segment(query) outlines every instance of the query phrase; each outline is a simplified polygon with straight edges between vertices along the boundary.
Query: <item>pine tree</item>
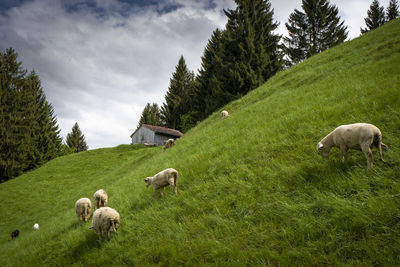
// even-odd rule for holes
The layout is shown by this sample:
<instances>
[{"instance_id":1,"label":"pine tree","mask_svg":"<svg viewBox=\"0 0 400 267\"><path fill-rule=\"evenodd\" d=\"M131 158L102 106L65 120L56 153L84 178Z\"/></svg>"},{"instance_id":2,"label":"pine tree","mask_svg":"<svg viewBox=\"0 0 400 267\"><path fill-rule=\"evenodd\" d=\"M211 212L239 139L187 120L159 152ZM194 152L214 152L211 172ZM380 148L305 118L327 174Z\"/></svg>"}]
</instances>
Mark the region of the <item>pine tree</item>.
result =
<instances>
[{"instance_id":1,"label":"pine tree","mask_svg":"<svg viewBox=\"0 0 400 267\"><path fill-rule=\"evenodd\" d=\"M222 90L222 75L221 75L223 66L223 42L222 40L224 32L218 29L216 29L213 33L207 44L201 59L201 67L198 75L196 78L196 82L194 92L194 117L196 120L200 120L204 119L213 112L224 104L226 103L227 97ZM221 77L221 79L216 78Z\"/></svg>"},{"instance_id":2,"label":"pine tree","mask_svg":"<svg viewBox=\"0 0 400 267\"><path fill-rule=\"evenodd\" d=\"M0 181L5 181L21 174L29 165L27 151L27 143L25 138L29 132L29 128L24 125L26 112L23 103L23 93L25 85L25 77L26 71L22 67L22 62L17 62L17 54L12 48L8 48L4 53L0 53L0 92L1 97L0 102L1 111L0 116Z\"/></svg>"},{"instance_id":3,"label":"pine tree","mask_svg":"<svg viewBox=\"0 0 400 267\"><path fill-rule=\"evenodd\" d=\"M22 68L22 63L17 61L17 53L11 48L2 53L0 51L0 181L4 181L17 176L23 172L34 168L59 155L61 150L61 138L59 135L58 125L51 106L46 100L39 78L33 70L27 77L26 70ZM48 140L52 140L47 142L53 144L49 147L44 144L43 139Z\"/></svg>"},{"instance_id":4,"label":"pine tree","mask_svg":"<svg viewBox=\"0 0 400 267\"><path fill-rule=\"evenodd\" d=\"M80 129L77 122L76 122L72 128L72 132L67 134L66 143L68 146L69 147L74 149L76 154L77 153L82 151L86 151L88 148L87 144L86 143L85 138Z\"/></svg>"},{"instance_id":5,"label":"pine tree","mask_svg":"<svg viewBox=\"0 0 400 267\"><path fill-rule=\"evenodd\" d=\"M366 24L367 28L360 28L362 34L374 29L377 28L385 23L385 20L384 7L379 5L379 1L378 0L374 0L370 6L370 8L367 12L367 18L364 19Z\"/></svg>"},{"instance_id":6,"label":"pine tree","mask_svg":"<svg viewBox=\"0 0 400 267\"><path fill-rule=\"evenodd\" d=\"M158 126L162 126L161 112L159 106L158 107L157 103L152 103L154 104L147 103L143 111L142 112L141 117L138 124L137 128L141 128L139 127L144 124L148 124Z\"/></svg>"},{"instance_id":7,"label":"pine tree","mask_svg":"<svg viewBox=\"0 0 400 267\"><path fill-rule=\"evenodd\" d=\"M397 2L397 0L390 0L389 6L388 7L386 11L386 20L389 21L390 21L397 18L400 14L399 10L399 6Z\"/></svg>"},{"instance_id":8,"label":"pine tree","mask_svg":"<svg viewBox=\"0 0 400 267\"><path fill-rule=\"evenodd\" d=\"M161 109L161 113L164 124L167 127L179 130L182 130L181 120L181 116L189 112L190 108L191 108L189 100L193 90L194 84L194 74L188 69L185 61L182 55L170 80L170 85L166 94L165 99L166 102L162 105Z\"/></svg>"},{"instance_id":9,"label":"pine tree","mask_svg":"<svg viewBox=\"0 0 400 267\"><path fill-rule=\"evenodd\" d=\"M218 73L217 79L222 82L221 86L226 98L225 104L244 95L262 84L282 68L282 57L279 51L279 43L281 36L273 33L279 24L273 21L273 12L269 0L235 0L237 6L235 10L224 11L228 19L226 26L226 30L223 36L224 50L222 73Z\"/></svg>"},{"instance_id":10,"label":"pine tree","mask_svg":"<svg viewBox=\"0 0 400 267\"><path fill-rule=\"evenodd\" d=\"M284 42L286 45L286 53L290 61L290 65L295 64L338 44L344 42L348 35L347 28L344 24L344 21L340 22L340 18L338 15L338 9L335 5L330 5L328 0L302 0L302 9L304 13L296 9L290 15L288 21L285 25L290 36L284 38Z\"/></svg>"}]
</instances>

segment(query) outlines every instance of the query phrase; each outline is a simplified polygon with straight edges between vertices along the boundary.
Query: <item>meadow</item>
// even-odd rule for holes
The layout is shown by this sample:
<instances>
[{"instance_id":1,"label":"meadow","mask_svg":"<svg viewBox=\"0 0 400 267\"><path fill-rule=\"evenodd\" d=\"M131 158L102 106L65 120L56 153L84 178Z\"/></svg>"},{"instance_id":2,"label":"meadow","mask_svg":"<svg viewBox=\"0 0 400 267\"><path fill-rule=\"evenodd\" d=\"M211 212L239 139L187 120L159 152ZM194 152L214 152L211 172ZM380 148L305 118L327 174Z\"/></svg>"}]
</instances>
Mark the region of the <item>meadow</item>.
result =
<instances>
[{"instance_id":1,"label":"meadow","mask_svg":"<svg viewBox=\"0 0 400 267\"><path fill-rule=\"evenodd\" d=\"M0 266L148 266L207 265L218 266L269 265L298 266L323 265L344 266L394 266L400 263L400 18L364 35L328 50L276 75L262 86L222 108L229 111L231 117L221 120L218 111L192 129L171 148L164 152L161 147L147 148L141 145L121 145L114 148L103 148L57 158L37 169L0 185ZM354 150L349 150L349 160L343 164L339 161L339 149L333 149L329 159L321 158L316 151L316 144L338 125L366 121L379 127L383 135L383 141L389 148L385 155L388 164L378 161L378 152L374 149L374 167L368 170L364 153ZM108 241L99 242L88 222L79 227L74 208L75 201L81 197L92 197L94 192L102 187L109 195L109 206L115 208L121 215L120 230ZM168 187L163 197L153 197L152 189L145 187L144 178L169 167L179 170L178 196ZM12 241L10 234L17 227L21 235ZM40 231L31 230L34 223L40 223Z\"/></svg>"}]
</instances>

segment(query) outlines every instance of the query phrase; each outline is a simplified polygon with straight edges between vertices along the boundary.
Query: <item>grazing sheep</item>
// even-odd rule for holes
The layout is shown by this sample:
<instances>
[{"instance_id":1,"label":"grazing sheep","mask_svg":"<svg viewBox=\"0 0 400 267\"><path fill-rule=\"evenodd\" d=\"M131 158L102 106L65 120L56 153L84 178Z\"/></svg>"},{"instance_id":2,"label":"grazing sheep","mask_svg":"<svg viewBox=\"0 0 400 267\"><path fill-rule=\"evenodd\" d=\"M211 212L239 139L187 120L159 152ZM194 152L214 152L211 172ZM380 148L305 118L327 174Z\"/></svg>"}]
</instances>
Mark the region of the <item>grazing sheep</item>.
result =
<instances>
[{"instance_id":1,"label":"grazing sheep","mask_svg":"<svg viewBox=\"0 0 400 267\"><path fill-rule=\"evenodd\" d=\"M100 241L102 236L103 236L108 240L110 236L110 232L117 232L120 224L120 216L118 212L114 209L109 207L101 207L94 212L92 222L92 227L90 227L90 229L94 229L95 233L99 235Z\"/></svg>"},{"instance_id":2,"label":"grazing sheep","mask_svg":"<svg viewBox=\"0 0 400 267\"><path fill-rule=\"evenodd\" d=\"M76 213L80 224L82 224L83 221L88 221L91 215L91 202L89 198L80 198L80 199L76 201L75 206Z\"/></svg>"},{"instance_id":3,"label":"grazing sheep","mask_svg":"<svg viewBox=\"0 0 400 267\"><path fill-rule=\"evenodd\" d=\"M36 231L39 230L39 224L35 223L37 224L34 224L33 229L34 230Z\"/></svg>"},{"instance_id":4,"label":"grazing sheep","mask_svg":"<svg viewBox=\"0 0 400 267\"><path fill-rule=\"evenodd\" d=\"M228 112L229 111L224 110L222 111L221 112L221 118L224 118L222 119L227 118L230 116Z\"/></svg>"},{"instance_id":5,"label":"grazing sheep","mask_svg":"<svg viewBox=\"0 0 400 267\"><path fill-rule=\"evenodd\" d=\"M172 139L168 139L165 143L164 147L163 148L164 151L169 148L175 145L175 140L171 138Z\"/></svg>"},{"instance_id":6,"label":"grazing sheep","mask_svg":"<svg viewBox=\"0 0 400 267\"><path fill-rule=\"evenodd\" d=\"M18 237L19 233L19 230L17 229L15 230L11 233L12 240L13 239L15 238Z\"/></svg>"},{"instance_id":7,"label":"grazing sheep","mask_svg":"<svg viewBox=\"0 0 400 267\"><path fill-rule=\"evenodd\" d=\"M160 191L161 196L162 196L166 186L171 185L175 192L176 195L177 193L178 172L175 169L169 168L162 171L151 177L148 177L144 179L145 183L146 183L146 187L152 185L153 189L154 197L156 194L156 190L160 188L164 189Z\"/></svg>"},{"instance_id":8,"label":"grazing sheep","mask_svg":"<svg viewBox=\"0 0 400 267\"><path fill-rule=\"evenodd\" d=\"M375 126L371 124L363 123L354 123L356 124L343 125L339 126L325 137L318 143L317 148L318 152L323 156L327 158L329 157L330 150L332 147L336 147L340 148L341 152L341 159L343 163L347 158L347 151L349 148L354 149L361 149L364 153L367 158L367 164L368 168L373 166L373 157L371 149L375 146L379 149L380 160L384 161L383 157L382 148L387 149L387 147L382 141L382 135L379 129Z\"/></svg>"},{"instance_id":9,"label":"grazing sheep","mask_svg":"<svg viewBox=\"0 0 400 267\"><path fill-rule=\"evenodd\" d=\"M93 198L94 196L94 208L95 210L99 208L100 207L104 207L106 206L108 201L108 197L106 193L103 189L99 189L99 190L95 192Z\"/></svg>"}]
</instances>

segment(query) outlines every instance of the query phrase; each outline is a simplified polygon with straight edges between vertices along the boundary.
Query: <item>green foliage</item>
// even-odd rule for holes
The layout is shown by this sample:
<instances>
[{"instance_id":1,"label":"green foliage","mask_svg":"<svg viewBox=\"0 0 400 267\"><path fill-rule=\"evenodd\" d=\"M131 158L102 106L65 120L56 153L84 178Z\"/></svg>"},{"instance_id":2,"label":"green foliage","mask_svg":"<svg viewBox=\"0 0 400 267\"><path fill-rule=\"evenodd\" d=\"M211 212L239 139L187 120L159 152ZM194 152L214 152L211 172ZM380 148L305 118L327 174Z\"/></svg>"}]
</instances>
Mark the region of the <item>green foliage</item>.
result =
<instances>
[{"instance_id":1,"label":"green foliage","mask_svg":"<svg viewBox=\"0 0 400 267\"><path fill-rule=\"evenodd\" d=\"M270 266L397 266L399 261L400 211L399 184L400 162L400 92L399 87L400 49L400 20L395 20L374 31L321 53L274 76L262 86L223 108L230 111L230 118L221 120L218 111L189 131L171 148L164 152L161 147L151 148L123 145L118 147L93 150L54 159L42 167L0 185L0 202L5 208L0 209L0 266L11 266ZM385 155L388 164L376 160L373 169L366 169L366 159L362 152L351 149L348 162L341 164L338 150L332 150L330 159L321 158L316 151L316 143L337 126L355 122L368 122L377 125L383 133L383 141L390 147ZM88 223L79 226L73 205L81 197L91 197L98 188L103 188L109 195L109 205L121 214L121 225L118 233L109 240L100 242ZM151 188L146 188L143 179L169 167L179 170L179 192L177 196L167 187L163 198L153 196ZM18 227L21 235L12 241L9 233ZM40 223L40 231L31 230L34 223Z\"/></svg>"},{"instance_id":2,"label":"green foliage","mask_svg":"<svg viewBox=\"0 0 400 267\"><path fill-rule=\"evenodd\" d=\"M22 68L22 62L17 61L17 53L11 48L2 53L0 51L0 164L0 182L13 178L28 170L35 168L60 155L61 143L60 131L58 128L57 121L51 106L47 101L37 74L33 70L28 76L26 70Z\"/></svg>"},{"instance_id":3,"label":"green foliage","mask_svg":"<svg viewBox=\"0 0 400 267\"><path fill-rule=\"evenodd\" d=\"M73 149L75 153L85 151L89 148L88 147L86 143L85 138L81 131L77 122L76 122L72 128L72 132L67 134L66 143L68 147Z\"/></svg>"},{"instance_id":4,"label":"green foliage","mask_svg":"<svg viewBox=\"0 0 400 267\"><path fill-rule=\"evenodd\" d=\"M219 108L233 100L241 97L256 88L267 80L282 68L282 56L279 51L280 47L279 44L280 36L273 33L278 25L273 19L273 13L270 2L265 0L254 0L250 1L236 0L237 7L233 10L224 11L229 20L226 25L226 29L222 31L218 29L214 31L204 51L201 68L199 74L196 78L196 88L195 86L192 122L202 120Z\"/></svg>"},{"instance_id":5,"label":"green foliage","mask_svg":"<svg viewBox=\"0 0 400 267\"><path fill-rule=\"evenodd\" d=\"M144 124L148 124L156 126L160 126L164 125L162 123L161 112L157 104L158 103L152 103L154 104L147 103L143 111L142 112L141 117L138 124L137 129L141 127L140 126Z\"/></svg>"},{"instance_id":6,"label":"green foliage","mask_svg":"<svg viewBox=\"0 0 400 267\"><path fill-rule=\"evenodd\" d=\"M379 1L378 0L374 0L370 6L370 8L367 12L367 18L364 19L366 24L367 28L361 28L361 34L363 34L377 28L382 25L386 22L385 19L384 7L379 5Z\"/></svg>"},{"instance_id":7,"label":"green foliage","mask_svg":"<svg viewBox=\"0 0 400 267\"><path fill-rule=\"evenodd\" d=\"M397 18L400 15L399 6L397 2L397 0L390 0L390 2L388 8L386 10L386 20L389 21L390 21Z\"/></svg>"},{"instance_id":8,"label":"green foliage","mask_svg":"<svg viewBox=\"0 0 400 267\"><path fill-rule=\"evenodd\" d=\"M165 102L161 108L161 112L164 123L166 127L179 130L183 130L181 119L181 115L182 116L190 111L193 97L194 87L194 74L188 69L185 61L182 55L170 80L170 85L168 89L167 93L165 97Z\"/></svg>"},{"instance_id":9,"label":"green foliage","mask_svg":"<svg viewBox=\"0 0 400 267\"><path fill-rule=\"evenodd\" d=\"M284 37L284 41L286 44L286 53L290 60L289 65L294 65L314 55L332 47L345 41L348 35L347 28L344 24L344 21L340 22L340 18L338 15L338 9L335 5L330 5L328 0L302 0L302 8L304 13L296 9L290 14L288 22L285 25L288 31L289 37Z\"/></svg>"}]
</instances>

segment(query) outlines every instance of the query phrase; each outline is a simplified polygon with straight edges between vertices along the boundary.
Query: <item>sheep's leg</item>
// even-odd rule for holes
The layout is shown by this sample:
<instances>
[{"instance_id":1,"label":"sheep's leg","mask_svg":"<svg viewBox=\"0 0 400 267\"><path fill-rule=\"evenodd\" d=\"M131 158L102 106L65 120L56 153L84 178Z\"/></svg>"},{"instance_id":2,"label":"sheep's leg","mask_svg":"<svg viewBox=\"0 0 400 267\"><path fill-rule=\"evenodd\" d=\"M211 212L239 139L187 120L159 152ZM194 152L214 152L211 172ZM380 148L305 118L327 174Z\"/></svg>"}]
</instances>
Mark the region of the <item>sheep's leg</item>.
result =
<instances>
[{"instance_id":1,"label":"sheep's leg","mask_svg":"<svg viewBox=\"0 0 400 267\"><path fill-rule=\"evenodd\" d=\"M174 179L172 176L168 181L168 182L173 190L174 190L175 194L177 194L177 187L174 181Z\"/></svg>"},{"instance_id":2,"label":"sheep's leg","mask_svg":"<svg viewBox=\"0 0 400 267\"><path fill-rule=\"evenodd\" d=\"M348 148L346 146L342 146L340 147L341 151L341 160L343 164L347 159L347 152Z\"/></svg>"},{"instance_id":3,"label":"sheep's leg","mask_svg":"<svg viewBox=\"0 0 400 267\"><path fill-rule=\"evenodd\" d=\"M164 186L161 190L160 188L160 194L162 197L165 190L165 188Z\"/></svg>"},{"instance_id":4,"label":"sheep's leg","mask_svg":"<svg viewBox=\"0 0 400 267\"><path fill-rule=\"evenodd\" d=\"M153 193L155 197L156 195L157 191L156 193L157 188L155 187L153 187Z\"/></svg>"},{"instance_id":5,"label":"sheep's leg","mask_svg":"<svg viewBox=\"0 0 400 267\"><path fill-rule=\"evenodd\" d=\"M361 148L367 158L367 167L369 168L373 166L373 157L371 149L370 150L370 145L366 144L363 144L362 143Z\"/></svg>"},{"instance_id":6,"label":"sheep's leg","mask_svg":"<svg viewBox=\"0 0 400 267\"><path fill-rule=\"evenodd\" d=\"M385 145L382 143L380 142L378 146L380 159L384 162L386 162L383 157L382 146L382 144ZM385 146L386 148L386 145Z\"/></svg>"}]
</instances>

